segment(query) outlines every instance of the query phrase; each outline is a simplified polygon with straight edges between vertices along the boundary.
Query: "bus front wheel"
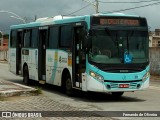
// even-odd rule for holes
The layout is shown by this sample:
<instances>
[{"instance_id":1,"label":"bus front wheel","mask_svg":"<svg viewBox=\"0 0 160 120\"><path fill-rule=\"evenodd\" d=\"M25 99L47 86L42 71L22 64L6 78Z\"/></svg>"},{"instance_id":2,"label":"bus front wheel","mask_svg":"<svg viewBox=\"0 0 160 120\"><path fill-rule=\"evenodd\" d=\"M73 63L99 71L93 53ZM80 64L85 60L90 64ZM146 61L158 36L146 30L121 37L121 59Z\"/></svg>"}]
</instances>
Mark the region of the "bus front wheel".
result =
<instances>
[{"instance_id":1,"label":"bus front wheel","mask_svg":"<svg viewBox=\"0 0 160 120\"><path fill-rule=\"evenodd\" d=\"M29 67L25 66L23 72L23 82L27 85L29 85L29 73L28 68Z\"/></svg>"},{"instance_id":2,"label":"bus front wheel","mask_svg":"<svg viewBox=\"0 0 160 120\"><path fill-rule=\"evenodd\" d=\"M125 93L123 92L112 92L112 96L115 97L120 97Z\"/></svg>"},{"instance_id":3,"label":"bus front wheel","mask_svg":"<svg viewBox=\"0 0 160 120\"><path fill-rule=\"evenodd\" d=\"M72 96L73 94L73 90L72 85L71 78L68 77L66 81L66 93L68 96Z\"/></svg>"}]
</instances>

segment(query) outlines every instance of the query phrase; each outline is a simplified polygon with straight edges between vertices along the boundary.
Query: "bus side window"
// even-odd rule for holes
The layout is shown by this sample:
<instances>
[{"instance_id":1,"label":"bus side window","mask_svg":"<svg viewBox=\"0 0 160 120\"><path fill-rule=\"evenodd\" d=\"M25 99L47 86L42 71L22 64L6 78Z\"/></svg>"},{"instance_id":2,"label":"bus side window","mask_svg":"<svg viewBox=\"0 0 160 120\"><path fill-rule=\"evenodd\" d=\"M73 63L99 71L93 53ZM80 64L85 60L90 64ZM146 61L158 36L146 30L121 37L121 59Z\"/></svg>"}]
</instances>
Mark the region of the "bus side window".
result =
<instances>
[{"instance_id":1,"label":"bus side window","mask_svg":"<svg viewBox=\"0 0 160 120\"><path fill-rule=\"evenodd\" d=\"M11 35L10 46L11 48L15 48L16 46L17 36L17 32L18 31L15 30L11 31Z\"/></svg>"},{"instance_id":2,"label":"bus side window","mask_svg":"<svg viewBox=\"0 0 160 120\"><path fill-rule=\"evenodd\" d=\"M71 45L73 37L73 30L72 26L66 25L67 26L62 26L61 29L60 42L60 47L67 48L71 48Z\"/></svg>"},{"instance_id":3,"label":"bus side window","mask_svg":"<svg viewBox=\"0 0 160 120\"><path fill-rule=\"evenodd\" d=\"M59 27L57 26L53 26L55 27L51 27L49 30L49 41L48 48L51 49L57 49L58 47L59 33Z\"/></svg>"},{"instance_id":4,"label":"bus side window","mask_svg":"<svg viewBox=\"0 0 160 120\"><path fill-rule=\"evenodd\" d=\"M31 42L31 47L34 48L38 48L38 29L34 28L36 29L32 29Z\"/></svg>"}]
</instances>

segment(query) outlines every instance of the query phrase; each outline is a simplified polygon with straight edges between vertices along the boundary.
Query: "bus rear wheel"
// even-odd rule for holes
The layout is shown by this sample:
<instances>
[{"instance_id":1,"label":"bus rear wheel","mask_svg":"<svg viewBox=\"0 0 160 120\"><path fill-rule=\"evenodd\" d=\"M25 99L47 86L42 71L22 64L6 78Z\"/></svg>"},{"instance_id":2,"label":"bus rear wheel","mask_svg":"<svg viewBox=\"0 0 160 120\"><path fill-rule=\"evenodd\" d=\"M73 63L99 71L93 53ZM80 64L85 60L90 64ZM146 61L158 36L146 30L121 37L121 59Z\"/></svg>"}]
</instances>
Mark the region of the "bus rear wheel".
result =
<instances>
[{"instance_id":1,"label":"bus rear wheel","mask_svg":"<svg viewBox=\"0 0 160 120\"><path fill-rule=\"evenodd\" d=\"M123 92L112 92L112 96L114 97L118 97L116 98L120 97L125 93Z\"/></svg>"},{"instance_id":2,"label":"bus rear wheel","mask_svg":"<svg viewBox=\"0 0 160 120\"><path fill-rule=\"evenodd\" d=\"M68 77L66 81L65 88L66 93L68 96L72 96L73 94L73 90L72 85L71 78Z\"/></svg>"},{"instance_id":3,"label":"bus rear wheel","mask_svg":"<svg viewBox=\"0 0 160 120\"><path fill-rule=\"evenodd\" d=\"M24 81L25 85L29 85L30 80L29 79L29 73L28 68L29 67L25 66L23 72L23 83Z\"/></svg>"}]
</instances>

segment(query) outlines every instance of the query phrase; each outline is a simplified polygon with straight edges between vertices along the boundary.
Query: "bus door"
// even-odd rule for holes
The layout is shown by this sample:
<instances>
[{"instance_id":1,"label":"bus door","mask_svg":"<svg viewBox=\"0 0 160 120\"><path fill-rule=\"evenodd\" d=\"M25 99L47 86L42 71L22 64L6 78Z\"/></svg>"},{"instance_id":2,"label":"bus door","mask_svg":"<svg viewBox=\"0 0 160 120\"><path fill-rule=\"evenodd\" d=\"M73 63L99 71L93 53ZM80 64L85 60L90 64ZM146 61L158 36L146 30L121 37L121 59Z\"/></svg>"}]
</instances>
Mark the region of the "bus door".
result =
<instances>
[{"instance_id":1,"label":"bus door","mask_svg":"<svg viewBox=\"0 0 160 120\"><path fill-rule=\"evenodd\" d=\"M16 74L19 75L21 74L21 51L22 47L23 35L23 30L18 30L17 33L17 37L16 50Z\"/></svg>"},{"instance_id":2,"label":"bus door","mask_svg":"<svg viewBox=\"0 0 160 120\"><path fill-rule=\"evenodd\" d=\"M46 77L46 44L48 37L48 28L44 27L40 27L39 30L39 38L38 53L38 74L39 82L43 84L45 83Z\"/></svg>"},{"instance_id":3,"label":"bus door","mask_svg":"<svg viewBox=\"0 0 160 120\"><path fill-rule=\"evenodd\" d=\"M74 37L72 49L73 50L72 59L73 59L72 62L73 60L72 65L72 73L73 83L73 87L82 88L82 73L86 72L85 71L86 66L84 65L86 64L85 61L85 56L84 52L82 48L82 36L83 38L82 34L81 34L84 29L83 27L75 27L74 30Z\"/></svg>"}]
</instances>

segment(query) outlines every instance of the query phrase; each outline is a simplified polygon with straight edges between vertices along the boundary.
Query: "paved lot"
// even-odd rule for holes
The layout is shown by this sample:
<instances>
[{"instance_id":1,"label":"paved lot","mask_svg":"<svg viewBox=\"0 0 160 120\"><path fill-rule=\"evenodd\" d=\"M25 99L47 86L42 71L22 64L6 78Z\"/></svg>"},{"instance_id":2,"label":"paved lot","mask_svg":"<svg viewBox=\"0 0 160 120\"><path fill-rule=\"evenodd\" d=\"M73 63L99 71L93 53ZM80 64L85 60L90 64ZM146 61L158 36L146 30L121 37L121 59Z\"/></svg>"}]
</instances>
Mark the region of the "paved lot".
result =
<instances>
[{"instance_id":1,"label":"paved lot","mask_svg":"<svg viewBox=\"0 0 160 120\"><path fill-rule=\"evenodd\" d=\"M18 111L23 113L23 111L41 111L43 113L42 111L74 111L83 111L83 115L84 114L86 113L81 109L75 108L77 107L72 107L69 105L63 104L48 98L49 97L41 96L31 96L29 97L18 97L6 98L1 101L0 102L0 110L3 111ZM115 120L112 118L107 118L101 117L97 118L91 117L93 118L89 117L93 115L93 113L90 113L85 116L89 116L85 119L96 119L101 120L99 119L110 120ZM62 118L59 116L55 118L37 118L37 120L42 119L46 120L55 119L62 119L64 118L62 114ZM65 119L82 119L84 118L72 117L65 117ZM79 115L82 117L82 114ZM14 118L9 118L12 119ZM79 116L78 114L77 116ZM2 119L4 119L3 117ZM17 119L16 117L15 119Z\"/></svg>"}]
</instances>

